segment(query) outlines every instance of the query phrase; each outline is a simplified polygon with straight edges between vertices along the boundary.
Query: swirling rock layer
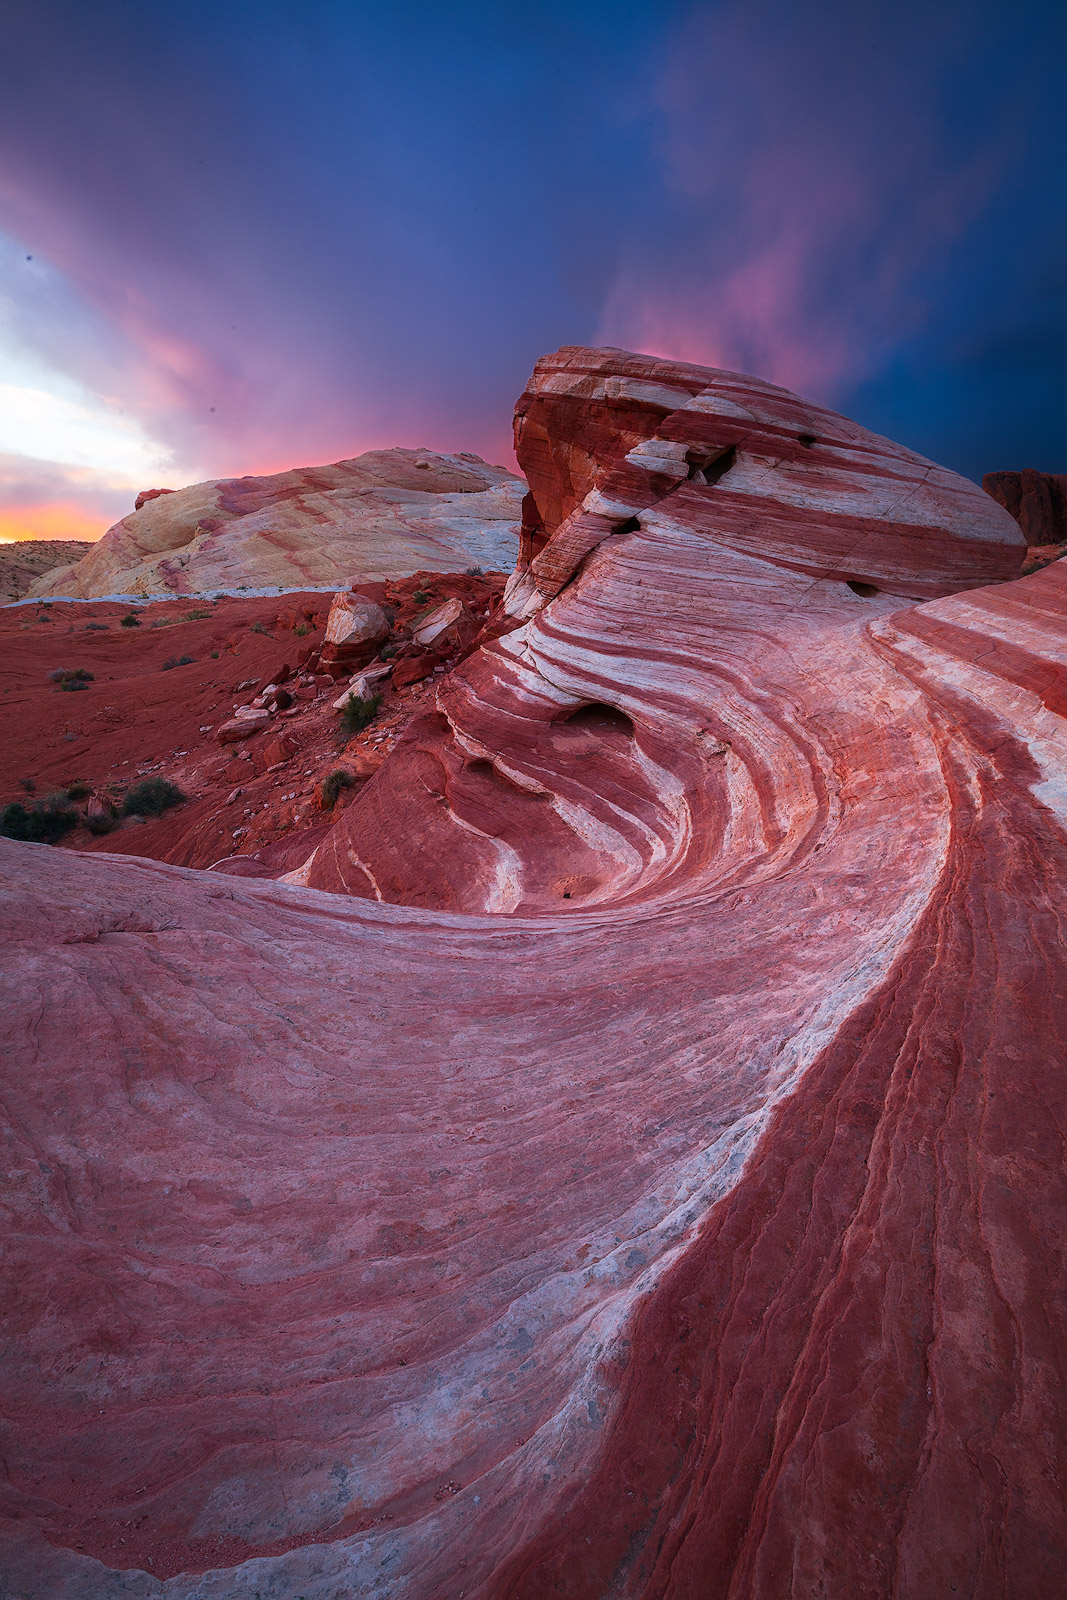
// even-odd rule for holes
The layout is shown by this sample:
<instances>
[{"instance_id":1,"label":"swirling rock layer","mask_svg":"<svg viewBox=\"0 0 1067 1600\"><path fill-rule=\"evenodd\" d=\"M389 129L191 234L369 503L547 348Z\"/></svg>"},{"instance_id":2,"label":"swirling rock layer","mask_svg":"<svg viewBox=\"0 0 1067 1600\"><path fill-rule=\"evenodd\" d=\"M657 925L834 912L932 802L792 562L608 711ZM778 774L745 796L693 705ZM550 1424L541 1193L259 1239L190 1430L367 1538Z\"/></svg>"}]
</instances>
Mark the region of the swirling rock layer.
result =
<instances>
[{"instance_id":1,"label":"swirling rock layer","mask_svg":"<svg viewBox=\"0 0 1067 1600\"><path fill-rule=\"evenodd\" d=\"M1067 1558L1063 1489L1067 1192L1063 1160L1067 577L1061 565L1011 583L1023 543L1008 515L960 480L766 385L614 353L567 351L541 365L519 411L538 450L508 633L469 658L316 853L310 870L339 894L4 845L9 1196L6 1579L15 1594L150 1597L537 1596L805 1597L1059 1596ZM735 437L691 433L692 414L744 423Z\"/></svg>"}]
</instances>

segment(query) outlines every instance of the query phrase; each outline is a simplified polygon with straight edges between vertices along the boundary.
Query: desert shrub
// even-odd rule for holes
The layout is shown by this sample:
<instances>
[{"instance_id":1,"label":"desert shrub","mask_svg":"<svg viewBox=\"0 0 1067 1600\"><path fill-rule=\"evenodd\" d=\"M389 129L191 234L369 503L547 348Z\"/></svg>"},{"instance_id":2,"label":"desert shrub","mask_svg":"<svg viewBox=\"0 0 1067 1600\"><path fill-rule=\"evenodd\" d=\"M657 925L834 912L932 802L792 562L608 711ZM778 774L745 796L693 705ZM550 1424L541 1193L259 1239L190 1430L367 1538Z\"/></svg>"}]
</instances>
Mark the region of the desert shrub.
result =
<instances>
[{"instance_id":1,"label":"desert shrub","mask_svg":"<svg viewBox=\"0 0 1067 1600\"><path fill-rule=\"evenodd\" d=\"M122 807L122 815L159 816L172 807L183 802L187 798L180 789L168 780L158 777L153 777L144 780L133 786L126 794Z\"/></svg>"},{"instance_id":2,"label":"desert shrub","mask_svg":"<svg viewBox=\"0 0 1067 1600\"><path fill-rule=\"evenodd\" d=\"M108 624L103 622L93 621L86 624L86 631L108 631Z\"/></svg>"},{"instance_id":3,"label":"desert shrub","mask_svg":"<svg viewBox=\"0 0 1067 1600\"><path fill-rule=\"evenodd\" d=\"M185 614L184 619L188 621L201 620L209 617L211 614L208 610L200 609L195 609Z\"/></svg>"},{"instance_id":4,"label":"desert shrub","mask_svg":"<svg viewBox=\"0 0 1067 1600\"><path fill-rule=\"evenodd\" d=\"M127 628L134 628L142 626L140 620L135 613L131 612L120 618L120 626Z\"/></svg>"},{"instance_id":5,"label":"desert shrub","mask_svg":"<svg viewBox=\"0 0 1067 1600\"><path fill-rule=\"evenodd\" d=\"M301 621L294 626L293 631L297 637L302 637L312 631L310 624L305 621Z\"/></svg>"},{"instance_id":6,"label":"desert shrub","mask_svg":"<svg viewBox=\"0 0 1067 1600\"><path fill-rule=\"evenodd\" d=\"M86 690L90 682L94 680L94 674L86 669L57 668L49 674L50 681L56 683L62 691L71 692Z\"/></svg>"},{"instance_id":7,"label":"desert shrub","mask_svg":"<svg viewBox=\"0 0 1067 1600\"><path fill-rule=\"evenodd\" d=\"M0 836L24 842L56 843L78 824L79 818L76 812L64 804L65 797L52 797L43 802L36 802L28 808L16 802L10 803L0 811Z\"/></svg>"},{"instance_id":8,"label":"desert shrub","mask_svg":"<svg viewBox=\"0 0 1067 1600\"><path fill-rule=\"evenodd\" d=\"M86 669L57 668L49 673L49 680L64 687L69 683L73 682L86 683L94 680L94 674Z\"/></svg>"},{"instance_id":9,"label":"desert shrub","mask_svg":"<svg viewBox=\"0 0 1067 1600\"><path fill-rule=\"evenodd\" d=\"M25 792L31 794L36 791L36 782L31 778L22 778L20 781L21 785Z\"/></svg>"},{"instance_id":10,"label":"desert shrub","mask_svg":"<svg viewBox=\"0 0 1067 1600\"><path fill-rule=\"evenodd\" d=\"M341 729L347 735L352 735L360 731L372 721L381 703L381 695L374 695L364 698L352 695L345 702L339 713Z\"/></svg>"},{"instance_id":11,"label":"desert shrub","mask_svg":"<svg viewBox=\"0 0 1067 1600\"><path fill-rule=\"evenodd\" d=\"M162 665L161 670L171 670L177 667L188 664L194 664L194 658L188 655L169 657Z\"/></svg>"},{"instance_id":12,"label":"desert shrub","mask_svg":"<svg viewBox=\"0 0 1067 1600\"><path fill-rule=\"evenodd\" d=\"M215 660L219 659L219 653L216 649L210 652L211 659Z\"/></svg>"},{"instance_id":13,"label":"desert shrub","mask_svg":"<svg viewBox=\"0 0 1067 1600\"><path fill-rule=\"evenodd\" d=\"M85 819L85 826L91 835L100 836L108 834L115 830L119 824L119 815L112 810L100 815L90 816Z\"/></svg>"},{"instance_id":14,"label":"desert shrub","mask_svg":"<svg viewBox=\"0 0 1067 1600\"><path fill-rule=\"evenodd\" d=\"M431 597L429 593L420 590L413 592L411 599L417 605L422 605L429 601Z\"/></svg>"},{"instance_id":15,"label":"desert shrub","mask_svg":"<svg viewBox=\"0 0 1067 1600\"><path fill-rule=\"evenodd\" d=\"M474 576L483 576L484 574L483 569L479 566L475 565L465 569L465 575Z\"/></svg>"},{"instance_id":16,"label":"desert shrub","mask_svg":"<svg viewBox=\"0 0 1067 1600\"><path fill-rule=\"evenodd\" d=\"M320 794L322 806L326 809L332 809L342 789L353 787L356 781L350 772L342 768L337 768L330 772L326 778L322 780L320 787Z\"/></svg>"},{"instance_id":17,"label":"desert shrub","mask_svg":"<svg viewBox=\"0 0 1067 1600\"><path fill-rule=\"evenodd\" d=\"M257 621L249 624L249 631L255 633L271 637L268 627L261 622Z\"/></svg>"},{"instance_id":18,"label":"desert shrub","mask_svg":"<svg viewBox=\"0 0 1067 1600\"><path fill-rule=\"evenodd\" d=\"M92 791L90 785L82 781L75 781L67 786L65 793L66 800L74 801L88 798Z\"/></svg>"}]
</instances>

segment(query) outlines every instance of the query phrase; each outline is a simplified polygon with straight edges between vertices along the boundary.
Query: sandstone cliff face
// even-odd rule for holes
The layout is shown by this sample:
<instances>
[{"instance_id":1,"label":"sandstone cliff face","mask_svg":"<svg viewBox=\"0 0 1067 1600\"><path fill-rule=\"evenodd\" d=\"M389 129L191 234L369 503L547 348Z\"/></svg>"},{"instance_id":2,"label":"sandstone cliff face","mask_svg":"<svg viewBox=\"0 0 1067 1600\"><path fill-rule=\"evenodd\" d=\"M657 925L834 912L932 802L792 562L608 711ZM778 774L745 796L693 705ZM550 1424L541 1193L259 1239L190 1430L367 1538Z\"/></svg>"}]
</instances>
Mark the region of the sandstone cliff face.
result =
<instances>
[{"instance_id":1,"label":"sandstone cliff face","mask_svg":"<svg viewBox=\"0 0 1067 1600\"><path fill-rule=\"evenodd\" d=\"M525 484L513 475L470 455L444 456L423 450L374 451L329 466L199 484L179 491L138 496L138 508L109 531L76 566L50 574L28 592L34 596L64 595L84 599L114 594L202 594L217 590L276 588L292 590L407 575L417 570L461 570L468 565L508 570L514 562Z\"/></svg>"},{"instance_id":2,"label":"sandstone cliff face","mask_svg":"<svg viewBox=\"0 0 1067 1600\"><path fill-rule=\"evenodd\" d=\"M1067 476L1043 473L1030 469L1019 471L1001 471L985 474L982 487L1015 518L1022 530L1028 546L1040 548L1067 542Z\"/></svg>"},{"instance_id":3,"label":"sandstone cliff face","mask_svg":"<svg viewBox=\"0 0 1067 1600\"><path fill-rule=\"evenodd\" d=\"M1012 583L1024 542L1012 519L972 486L764 384L610 353L566 351L542 364L521 407L533 493L510 633L471 656L438 693L435 713L389 757L311 863L341 895L0 843L13 960L4 963L10 1218L6 1583L18 1595L194 1600L350 1596L604 1597L1054 1600L1067 1563L1063 1489L1067 1202L1061 1127L1067 1042L1067 573L1061 565Z\"/></svg>"}]
</instances>

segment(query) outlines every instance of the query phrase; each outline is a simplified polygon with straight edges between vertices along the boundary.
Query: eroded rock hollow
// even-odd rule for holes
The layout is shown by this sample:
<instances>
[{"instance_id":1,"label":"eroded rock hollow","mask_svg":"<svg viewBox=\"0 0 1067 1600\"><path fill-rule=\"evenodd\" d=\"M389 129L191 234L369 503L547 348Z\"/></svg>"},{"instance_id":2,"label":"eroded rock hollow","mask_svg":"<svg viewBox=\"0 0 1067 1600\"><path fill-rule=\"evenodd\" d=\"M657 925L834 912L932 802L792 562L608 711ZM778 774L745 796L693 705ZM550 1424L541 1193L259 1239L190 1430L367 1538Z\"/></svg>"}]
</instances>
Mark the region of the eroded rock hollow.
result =
<instances>
[{"instance_id":1,"label":"eroded rock hollow","mask_svg":"<svg viewBox=\"0 0 1067 1600\"><path fill-rule=\"evenodd\" d=\"M622 353L567 349L539 363L515 416L518 457L529 481L519 560L498 616L292 882L233 879L156 864L2 843L9 1244L3 1574L16 1595L185 1600L600 1596L658 1598L1058 1597L1067 1560L1063 1488L1067 1186L1064 1172L1067 576L1061 564L1018 580L1025 540L1011 516L976 487L833 414L756 380Z\"/></svg>"}]
</instances>

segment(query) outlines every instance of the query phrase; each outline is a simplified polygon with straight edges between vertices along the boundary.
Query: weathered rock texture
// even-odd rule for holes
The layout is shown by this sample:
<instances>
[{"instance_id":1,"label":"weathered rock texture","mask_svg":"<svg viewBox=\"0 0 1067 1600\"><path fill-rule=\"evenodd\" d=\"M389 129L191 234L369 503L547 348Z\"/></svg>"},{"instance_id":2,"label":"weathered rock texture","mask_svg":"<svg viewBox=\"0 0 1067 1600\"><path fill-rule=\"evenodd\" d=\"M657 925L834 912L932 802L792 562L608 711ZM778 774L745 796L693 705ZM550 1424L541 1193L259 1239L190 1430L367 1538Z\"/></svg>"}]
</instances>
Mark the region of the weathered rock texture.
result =
<instances>
[{"instance_id":1,"label":"weathered rock texture","mask_svg":"<svg viewBox=\"0 0 1067 1600\"><path fill-rule=\"evenodd\" d=\"M440 455L425 450L378 450L327 466L199 484L175 492L149 491L138 497L138 508L112 528L76 566L51 573L29 593L89 598L115 594L199 594L241 587L295 589L403 576L419 570L454 571L469 565L508 570L515 558L525 484L512 474L471 455Z\"/></svg>"},{"instance_id":2,"label":"weathered rock texture","mask_svg":"<svg viewBox=\"0 0 1067 1600\"><path fill-rule=\"evenodd\" d=\"M415 724L385 771L312 863L311 882L319 887L459 910L540 911L664 893L674 883L689 894L696 865L707 858L722 872L725 819L729 858L752 847L767 824L753 778L751 823L741 824L742 774L753 760L781 776L793 759L788 739L755 730L753 702L807 718L855 721L857 671L877 704L878 651L867 626L912 599L940 596L1017 574L1026 549L1016 525L976 486L831 413L757 380L615 352L562 351L540 363L516 413L516 449L538 510L525 509L523 552L504 601L514 628L559 596L544 616L469 659L439 693L436 713Z\"/></svg>"},{"instance_id":3,"label":"weathered rock texture","mask_svg":"<svg viewBox=\"0 0 1067 1600\"><path fill-rule=\"evenodd\" d=\"M1063 1485L1067 1188L1063 1159L1067 886L1067 570L1009 582L1023 539L1005 512L951 475L767 385L609 352L568 352L542 363L522 407L543 466L525 457L547 542L529 517L528 573L512 596L554 598L451 675L432 724L384 763L344 822L384 794L377 829L408 841L411 875L384 845L374 858L397 905L28 846L3 846L9 1145L6 1582L17 1595L232 1600L367 1596L598 1597L1054 1600L1067 1564ZM676 460L645 442L737 451L718 484L623 461ZM577 557L576 506L630 526ZM367 872L335 850L331 873ZM479 903L518 915L461 914Z\"/></svg>"},{"instance_id":4,"label":"weathered rock texture","mask_svg":"<svg viewBox=\"0 0 1067 1600\"><path fill-rule=\"evenodd\" d=\"M1001 471L985 474L982 487L1015 518L1023 532L1028 546L1039 548L1067 542L1067 476L1042 473L1029 468L1021 471Z\"/></svg>"}]
</instances>

